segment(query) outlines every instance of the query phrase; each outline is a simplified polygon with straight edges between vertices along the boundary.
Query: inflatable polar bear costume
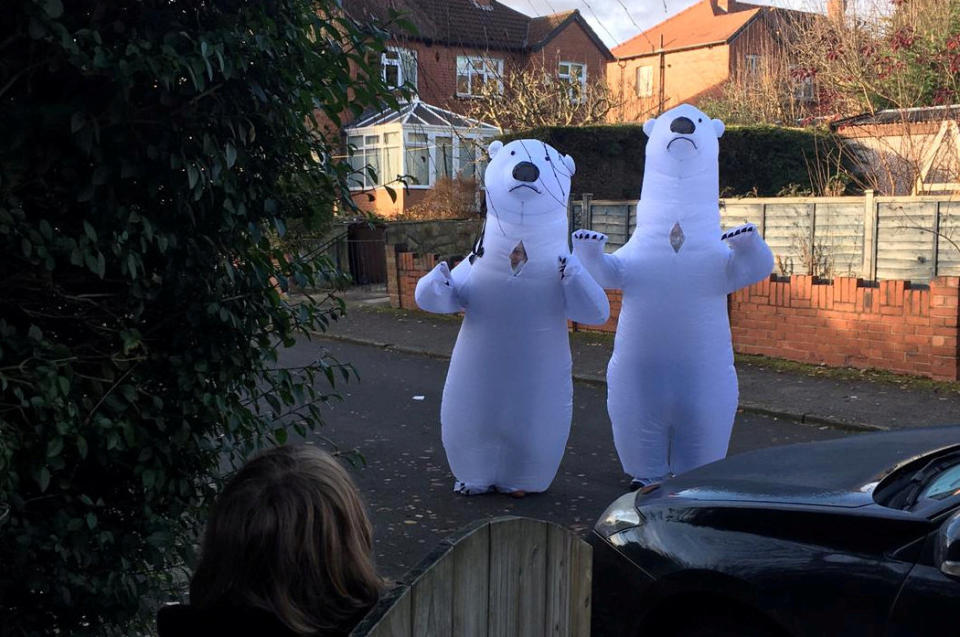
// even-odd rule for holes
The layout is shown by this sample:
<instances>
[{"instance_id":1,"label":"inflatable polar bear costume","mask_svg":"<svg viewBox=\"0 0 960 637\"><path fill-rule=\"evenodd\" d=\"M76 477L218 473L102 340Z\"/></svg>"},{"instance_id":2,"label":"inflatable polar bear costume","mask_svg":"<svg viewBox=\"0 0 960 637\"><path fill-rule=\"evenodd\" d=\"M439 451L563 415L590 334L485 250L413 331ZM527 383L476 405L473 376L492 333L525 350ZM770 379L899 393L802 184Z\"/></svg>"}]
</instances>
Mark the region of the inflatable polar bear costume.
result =
<instances>
[{"instance_id":1,"label":"inflatable polar bear costume","mask_svg":"<svg viewBox=\"0 0 960 637\"><path fill-rule=\"evenodd\" d=\"M610 314L606 295L568 249L567 200L575 165L573 159L536 140L517 140L505 145L496 140L489 147L490 162L485 172L487 218L480 247L451 271L443 262L418 281L414 298L421 309L441 313L466 312L451 359L441 403L442 439L458 492L469 495L494 490L519 494L546 490L556 475L568 438L572 413L572 366L566 319L589 324L602 324Z\"/></svg>"},{"instance_id":2,"label":"inflatable polar bear costume","mask_svg":"<svg viewBox=\"0 0 960 637\"><path fill-rule=\"evenodd\" d=\"M627 243L613 254L603 254L604 235L584 230L574 232L574 252L602 287L622 289L622 308L608 371L608 406L616 447L625 471L641 486L725 457L739 399L726 300L728 294L770 275L773 268L773 254L751 223L721 234L718 200L718 141L725 125L689 105L680 105L643 124L648 138L641 199L637 207L635 231Z\"/></svg>"}]
</instances>

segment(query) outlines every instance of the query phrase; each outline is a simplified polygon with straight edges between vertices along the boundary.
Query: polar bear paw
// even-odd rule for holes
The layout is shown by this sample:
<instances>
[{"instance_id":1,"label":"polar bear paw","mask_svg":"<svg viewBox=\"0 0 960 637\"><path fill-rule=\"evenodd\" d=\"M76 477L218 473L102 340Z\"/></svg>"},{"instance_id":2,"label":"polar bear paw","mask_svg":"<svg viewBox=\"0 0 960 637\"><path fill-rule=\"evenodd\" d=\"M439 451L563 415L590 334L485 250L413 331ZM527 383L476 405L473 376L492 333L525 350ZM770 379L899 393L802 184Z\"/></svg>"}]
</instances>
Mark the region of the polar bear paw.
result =
<instances>
[{"instance_id":1,"label":"polar bear paw","mask_svg":"<svg viewBox=\"0 0 960 637\"><path fill-rule=\"evenodd\" d=\"M584 229L580 229L573 233L572 238L573 248L575 252L588 256L594 256L602 254L603 250L608 238L605 234Z\"/></svg>"},{"instance_id":2,"label":"polar bear paw","mask_svg":"<svg viewBox=\"0 0 960 637\"><path fill-rule=\"evenodd\" d=\"M573 254L561 255L558 258L558 267L561 281L574 277L582 268L579 259Z\"/></svg>"},{"instance_id":3,"label":"polar bear paw","mask_svg":"<svg viewBox=\"0 0 960 637\"><path fill-rule=\"evenodd\" d=\"M721 239L727 241L730 246L734 248L751 240L756 236L756 224L748 223L726 231L722 234Z\"/></svg>"}]
</instances>

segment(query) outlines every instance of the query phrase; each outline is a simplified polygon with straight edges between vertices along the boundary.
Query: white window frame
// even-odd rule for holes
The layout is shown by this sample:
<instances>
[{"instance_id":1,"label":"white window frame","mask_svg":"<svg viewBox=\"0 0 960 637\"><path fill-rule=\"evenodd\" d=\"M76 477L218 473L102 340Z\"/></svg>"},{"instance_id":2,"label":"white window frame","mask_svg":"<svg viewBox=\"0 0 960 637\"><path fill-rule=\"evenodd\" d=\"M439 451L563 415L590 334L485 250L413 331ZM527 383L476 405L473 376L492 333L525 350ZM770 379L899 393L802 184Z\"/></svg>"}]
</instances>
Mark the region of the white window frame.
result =
<instances>
[{"instance_id":1,"label":"white window frame","mask_svg":"<svg viewBox=\"0 0 960 637\"><path fill-rule=\"evenodd\" d=\"M573 82L571 70L575 67L580 70L579 81L580 91L578 96L572 89L568 92L572 103L577 103L582 99L586 92L587 64L582 62L560 61L558 64L557 78L561 80L569 83ZM565 73L562 68L565 64L567 68Z\"/></svg>"},{"instance_id":2,"label":"white window frame","mask_svg":"<svg viewBox=\"0 0 960 637\"><path fill-rule=\"evenodd\" d=\"M746 54L744 66L746 77L751 80L755 81L759 79L761 68L761 56L758 54Z\"/></svg>"},{"instance_id":3,"label":"white window frame","mask_svg":"<svg viewBox=\"0 0 960 637\"><path fill-rule=\"evenodd\" d=\"M636 73L636 85L635 90L638 97L653 97L653 67L648 65L637 66ZM640 77L643 75L647 76L644 78Z\"/></svg>"},{"instance_id":4,"label":"white window frame","mask_svg":"<svg viewBox=\"0 0 960 637\"><path fill-rule=\"evenodd\" d=\"M503 72L504 60L500 58L494 58L482 56L457 56L456 61L455 92L458 97L475 97L479 94L475 90L488 83L492 78L497 81L499 95L503 93ZM459 81L463 75L467 78L468 92L459 91ZM475 78L479 78L479 84L475 84ZM479 63L480 69L475 68Z\"/></svg>"},{"instance_id":5,"label":"white window frame","mask_svg":"<svg viewBox=\"0 0 960 637\"><path fill-rule=\"evenodd\" d=\"M390 151L396 151L394 158L395 163L402 169L404 144L401 137L399 144L386 145L386 135L395 134L400 138L401 131L387 128L379 129L374 127L350 132L347 137L347 145L352 144L351 139L359 138L360 144L353 143L354 149L351 155L348 147L349 162L355 171L349 176L349 189L360 191L374 189L393 182L397 179L397 175L385 175L386 166L390 163L388 159ZM372 164L366 159L369 153L377 153L377 182L374 183L367 171L367 166ZM368 147L367 140L372 137L376 137L378 141ZM362 167L358 162L363 162Z\"/></svg>"},{"instance_id":6,"label":"white window frame","mask_svg":"<svg viewBox=\"0 0 960 637\"><path fill-rule=\"evenodd\" d=\"M467 140L474 145L473 163L474 167L472 178L480 184L485 163L483 149L485 145L492 137L473 133L462 133L457 129L439 127L402 127L398 125L372 126L349 131L347 138L348 145L353 139L355 149L349 159L355 171L350 177L350 189L355 192L379 188L396 180L398 175L413 176L416 166L408 166L408 151L418 148L426 150L427 164L426 171L427 183L415 183L408 181L406 187L410 189L429 189L434 187L439 180L442 158L436 138L447 138L451 140L450 178L462 177L465 168L460 163L468 158L461 153ZM377 183L373 183L366 171L366 165L373 163L367 160L368 152L378 152L376 162L379 166ZM399 169L398 174L386 175L385 171L390 161L387 154L395 151L394 159ZM386 145L386 135L397 134L400 144ZM412 142L412 135L426 136L425 141ZM377 144L366 146L367 138L378 137Z\"/></svg>"},{"instance_id":7,"label":"white window frame","mask_svg":"<svg viewBox=\"0 0 960 637\"><path fill-rule=\"evenodd\" d=\"M417 67L417 51L413 49L409 49L393 46L387 46L385 52L381 54L381 76L383 80L389 87L394 89L399 88L405 84L409 84L416 89L418 72ZM395 86L387 81L387 67L395 67L397 71L398 82ZM388 57L387 52L397 53L397 57Z\"/></svg>"}]
</instances>

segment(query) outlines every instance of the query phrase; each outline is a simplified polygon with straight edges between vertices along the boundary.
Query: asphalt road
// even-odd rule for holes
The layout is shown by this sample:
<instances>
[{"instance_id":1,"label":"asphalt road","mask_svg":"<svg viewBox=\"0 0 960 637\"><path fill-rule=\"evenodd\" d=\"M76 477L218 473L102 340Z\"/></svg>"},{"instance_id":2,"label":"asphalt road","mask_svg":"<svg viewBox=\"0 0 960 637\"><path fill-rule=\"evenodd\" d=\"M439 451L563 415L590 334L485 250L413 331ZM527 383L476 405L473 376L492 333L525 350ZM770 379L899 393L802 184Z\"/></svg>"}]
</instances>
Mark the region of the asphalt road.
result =
<instances>
[{"instance_id":1,"label":"asphalt road","mask_svg":"<svg viewBox=\"0 0 960 637\"><path fill-rule=\"evenodd\" d=\"M448 469L441 441L439 417L440 400L448 363L443 359L318 338L286 351L282 363L290 365L304 364L328 351L341 361L353 364L360 380L337 386L343 400L331 403L324 426L308 439L326 447L324 436L343 449L357 449L366 458L366 465L350 469L368 504L375 529L377 564L383 574L396 579L418 563L445 536L477 518L517 514L553 521L585 533L613 499L626 491L629 480L622 472L614 448L605 405L605 385L576 382L574 392L574 416L567 451L551 490L519 499L498 495L464 497L452 493L453 477ZM833 438L851 434L825 426L805 425L752 414L738 413L729 454L781 444Z\"/></svg>"}]
</instances>

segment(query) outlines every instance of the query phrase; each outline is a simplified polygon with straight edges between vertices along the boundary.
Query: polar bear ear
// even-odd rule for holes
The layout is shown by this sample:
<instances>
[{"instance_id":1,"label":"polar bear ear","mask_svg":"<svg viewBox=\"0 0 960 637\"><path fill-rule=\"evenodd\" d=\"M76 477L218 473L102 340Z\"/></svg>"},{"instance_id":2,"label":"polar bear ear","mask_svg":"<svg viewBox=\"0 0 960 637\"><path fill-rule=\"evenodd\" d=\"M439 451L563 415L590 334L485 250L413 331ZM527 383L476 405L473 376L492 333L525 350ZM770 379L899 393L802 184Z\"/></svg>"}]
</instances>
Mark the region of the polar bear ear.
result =
<instances>
[{"instance_id":1,"label":"polar bear ear","mask_svg":"<svg viewBox=\"0 0 960 637\"><path fill-rule=\"evenodd\" d=\"M576 173L576 168L574 160L570 155L560 155L562 162L569 172L570 177Z\"/></svg>"},{"instance_id":2,"label":"polar bear ear","mask_svg":"<svg viewBox=\"0 0 960 637\"><path fill-rule=\"evenodd\" d=\"M503 145L502 141L496 140L490 144L487 150L488 154L491 159L502 149Z\"/></svg>"},{"instance_id":3,"label":"polar bear ear","mask_svg":"<svg viewBox=\"0 0 960 637\"><path fill-rule=\"evenodd\" d=\"M713 119L712 122L717 138L721 138L725 130L725 125L721 120L717 119Z\"/></svg>"},{"instance_id":4,"label":"polar bear ear","mask_svg":"<svg viewBox=\"0 0 960 637\"><path fill-rule=\"evenodd\" d=\"M653 129L656 123L656 119L649 119L644 123L643 127L643 131L648 138L652 135Z\"/></svg>"}]
</instances>

